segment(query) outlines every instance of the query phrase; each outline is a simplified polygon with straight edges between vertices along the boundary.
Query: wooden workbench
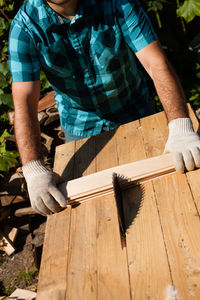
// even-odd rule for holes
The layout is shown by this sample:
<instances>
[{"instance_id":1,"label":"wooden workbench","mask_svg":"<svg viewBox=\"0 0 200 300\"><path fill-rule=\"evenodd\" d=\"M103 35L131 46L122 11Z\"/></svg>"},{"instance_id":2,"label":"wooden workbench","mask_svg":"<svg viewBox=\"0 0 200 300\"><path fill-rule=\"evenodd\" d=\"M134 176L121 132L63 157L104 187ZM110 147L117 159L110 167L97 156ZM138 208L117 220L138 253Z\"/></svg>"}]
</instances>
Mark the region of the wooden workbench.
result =
<instances>
[{"instance_id":1,"label":"wooden workbench","mask_svg":"<svg viewBox=\"0 0 200 300\"><path fill-rule=\"evenodd\" d=\"M73 208L69 207L65 211L48 217L39 280L37 300L123 300L129 299L140 300L146 299L153 300L171 300L176 299L185 300L200 299L200 221L199 217L200 205L200 169L186 174L173 174L164 176L127 190L123 192L124 207L126 227L126 247L122 247L121 243L115 202L113 194L91 200ZM66 144L57 147L54 170L63 176L67 180L82 176L115 166L162 154L168 134L167 122L164 113L162 112L122 126L115 131L104 133L96 137ZM199 126L193 114L191 113L195 129Z\"/></svg>"}]
</instances>

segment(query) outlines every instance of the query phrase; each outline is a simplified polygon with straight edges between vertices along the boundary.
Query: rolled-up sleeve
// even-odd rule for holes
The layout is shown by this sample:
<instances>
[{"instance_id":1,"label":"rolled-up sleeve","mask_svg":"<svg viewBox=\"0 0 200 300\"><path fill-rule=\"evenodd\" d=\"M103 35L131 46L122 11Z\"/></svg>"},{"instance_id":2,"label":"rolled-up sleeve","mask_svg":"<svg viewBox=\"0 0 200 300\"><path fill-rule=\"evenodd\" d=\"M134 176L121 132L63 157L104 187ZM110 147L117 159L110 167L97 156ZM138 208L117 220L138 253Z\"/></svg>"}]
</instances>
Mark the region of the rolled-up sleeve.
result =
<instances>
[{"instance_id":1,"label":"rolled-up sleeve","mask_svg":"<svg viewBox=\"0 0 200 300\"><path fill-rule=\"evenodd\" d=\"M140 50L152 42L158 39L149 19L139 2L140 1L134 0L116 0L116 8L119 25L126 41L130 48L135 52Z\"/></svg>"},{"instance_id":2,"label":"rolled-up sleeve","mask_svg":"<svg viewBox=\"0 0 200 300\"><path fill-rule=\"evenodd\" d=\"M37 51L34 43L30 35L26 32L24 28L17 23L13 22L10 29L9 38L9 64L13 83L14 82L36 81L40 79L40 63L37 55Z\"/></svg>"}]
</instances>

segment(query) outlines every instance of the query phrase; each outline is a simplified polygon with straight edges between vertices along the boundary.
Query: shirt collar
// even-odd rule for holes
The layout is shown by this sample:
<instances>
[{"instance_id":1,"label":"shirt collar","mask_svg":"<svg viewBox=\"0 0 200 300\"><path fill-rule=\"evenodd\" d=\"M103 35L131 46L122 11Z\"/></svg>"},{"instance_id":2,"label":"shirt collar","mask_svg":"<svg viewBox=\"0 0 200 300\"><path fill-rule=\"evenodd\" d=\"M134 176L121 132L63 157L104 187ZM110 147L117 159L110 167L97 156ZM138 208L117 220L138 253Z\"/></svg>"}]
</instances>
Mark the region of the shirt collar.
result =
<instances>
[{"instance_id":1,"label":"shirt collar","mask_svg":"<svg viewBox=\"0 0 200 300\"><path fill-rule=\"evenodd\" d=\"M87 8L86 11L83 6L83 1L80 0L77 8L77 12L75 16L71 22L67 19L62 16L58 17L58 14L47 4L45 0L40 0L41 4L45 9L47 13L48 17L48 19L44 21L44 23L45 29L49 29L56 26L62 26L63 24L64 22L65 26L67 24L73 24L84 17L85 16L85 12L87 12ZM63 23L62 22L63 19Z\"/></svg>"}]
</instances>

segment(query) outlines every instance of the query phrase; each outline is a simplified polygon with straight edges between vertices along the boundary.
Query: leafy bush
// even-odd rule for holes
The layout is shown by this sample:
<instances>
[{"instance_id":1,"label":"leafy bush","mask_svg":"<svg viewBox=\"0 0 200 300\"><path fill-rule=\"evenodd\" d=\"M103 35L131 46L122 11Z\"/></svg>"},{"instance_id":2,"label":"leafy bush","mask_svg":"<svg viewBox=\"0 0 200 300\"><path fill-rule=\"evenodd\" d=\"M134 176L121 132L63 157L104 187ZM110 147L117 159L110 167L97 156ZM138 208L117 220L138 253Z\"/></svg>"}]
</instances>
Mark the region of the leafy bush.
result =
<instances>
[{"instance_id":1,"label":"leafy bush","mask_svg":"<svg viewBox=\"0 0 200 300\"><path fill-rule=\"evenodd\" d=\"M4 130L3 134L0 137L0 171L4 172L8 172L10 168L14 167L14 166L18 165L18 163L17 159L16 159L19 155L17 151L8 151L6 148L6 138L12 136L6 131L8 130ZM1 173L0 174L2 177Z\"/></svg>"}]
</instances>

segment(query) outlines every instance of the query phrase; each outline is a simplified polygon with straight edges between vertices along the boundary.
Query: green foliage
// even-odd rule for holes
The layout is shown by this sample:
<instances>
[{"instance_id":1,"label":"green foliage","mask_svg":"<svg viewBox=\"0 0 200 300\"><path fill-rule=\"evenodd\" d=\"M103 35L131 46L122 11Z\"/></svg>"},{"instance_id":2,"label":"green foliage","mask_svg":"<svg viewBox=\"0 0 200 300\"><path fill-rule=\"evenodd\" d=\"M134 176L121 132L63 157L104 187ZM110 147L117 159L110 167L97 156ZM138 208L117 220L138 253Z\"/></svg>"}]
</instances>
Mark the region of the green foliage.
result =
<instances>
[{"instance_id":1,"label":"green foliage","mask_svg":"<svg viewBox=\"0 0 200 300\"><path fill-rule=\"evenodd\" d=\"M28 273L25 269L21 271L18 276L16 282L17 280L17 285L20 285L18 284L25 286L23 287L27 287L31 285L38 274L38 270L36 269L32 271L28 271Z\"/></svg>"},{"instance_id":2,"label":"green foliage","mask_svg":"<svg viewBox=\"0 0 200 300\"><path fill-rule=\"evenodd\" d=\"M189 91L190 93L188 100L195 109L199 108L200 104L199 106L200 98L200 86L199 82L200 78L200 64L196 64L196 73L197 83L194 84L193 88Z\"/></svg>"},{"instance_id":3,"label":"green foliage","mask_svg":"<svg viewBox=\"0 0 200 300\"><path fill-rule=\"evenodd\" d=\"M13 105L12 97L10 89L11 83L11 79L10 74L9 67L7 62L3 62L1 63L0 64L0 105L4 104L4 105L8 106L9 109L13 109L14 108Z\"/></svg>"},{"instance_id":4,"label":"green foliage","mask_svg":"<svg viewBox=\"0 0 200 300\"><path fill-rule=\"evenodd\" d=\"M191 22L196 16L200 16L200 0L185 0L182 6L180 6L177 10L177 14L179 17L183 17L186 21L187 22Z\"/></svg>"},{"instance_id":5,"label":"green foliage","mask_svg":"<svg viewBox=\"0 0 200 300\"><path fill-rule=\"evenodd\" d=\"M3 134L0 137L0 171L4 172L8 172L10 168L11 168L17 165L18 163L17 159L16 159L19 155L17 151L8 151L6 148L6 138L10 136L10 135L7 130L4 130Z\"/></svg>"},{"instance_id":6,"label":"green foliage","mask_svg":"<svg viewBox=\"0 0 200 300\"><path fill-rule=\"evenodd\" d=\"M163 6L165 2L166 4L166 0L155 0L151 1L147 1L147 11L149 12L153 11L155 13L159 28L163 27L162 26L160 17L159 12L160 11L162 11L164 7Z\"/></svg>"},{"instance_id":7,"label":"green foliage","mask_svg":"<svg viewBox=\"0 0 200 300\"><path fill-rule=\"evenodd\" d=\"M37 282L38 270L36 269L32 271L27 271L24 269L16 276L10 276L9 281L6 285L6 289L2 281L0 281L0 295L9 296L17 289L15 288L27 289L29 286L36 285Z\"/></svg>"},{"instance_id":8,"label":"green foliage","mask_svg":"<svg viewBox=\"0 0 200 300\"><path fill-rule=\"evenodd\" d=\"M41 92L44 93L45 93L45 91L49 89L51 86L49 82L46 77L46 76L42 70L41 70L40 74L41 88Z\"/></svg>"}]
</instances>

